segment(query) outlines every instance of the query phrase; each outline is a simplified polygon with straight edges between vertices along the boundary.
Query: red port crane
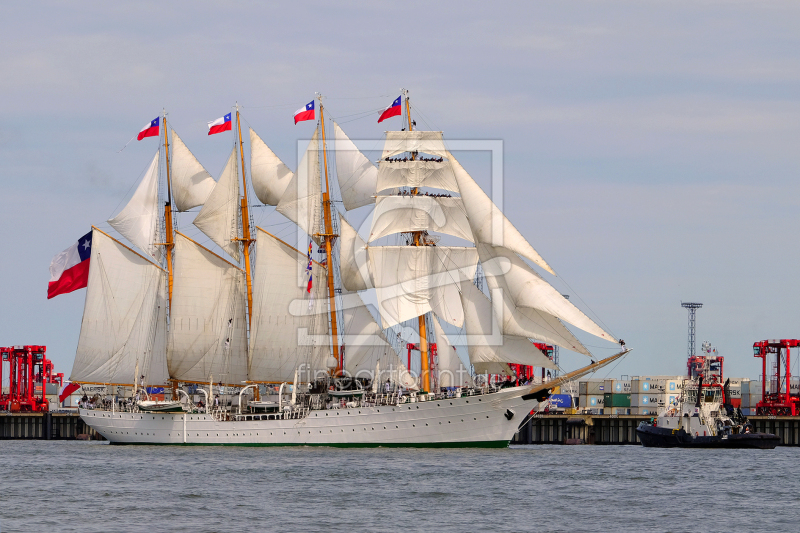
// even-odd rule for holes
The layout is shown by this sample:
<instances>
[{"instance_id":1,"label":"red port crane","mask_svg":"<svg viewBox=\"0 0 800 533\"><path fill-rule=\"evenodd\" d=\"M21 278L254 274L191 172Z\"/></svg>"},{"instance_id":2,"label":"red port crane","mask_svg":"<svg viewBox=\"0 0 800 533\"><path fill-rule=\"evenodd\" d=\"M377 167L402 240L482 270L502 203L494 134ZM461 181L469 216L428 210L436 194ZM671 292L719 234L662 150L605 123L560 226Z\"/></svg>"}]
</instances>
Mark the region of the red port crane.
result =
<instances>
[{"instance_id":1,"label":"red port crane","mask_svg":"<svg viewBox=\"0 0 800 533\"><path fill-rule=\"evenodd\" d=\"M791 395L790 380L791 376L790 369L790 349L800 346L800 340L794 339L775 339L756 342L753 346L754 357L762 359L762 400L757 403L757 415L788 415L795 416L800 414L800 397ZM771 385L767 394L767 383ZM768 376L768 365L771 372Z\"/></svg>"},{"instance_id":2,"label":"red port crane","mask_svg":"<svg viewBox=\"0 0 800 533\"><path fill-rule=\"evenodd\" d=\"M45 412L50 409L46 395L47 384L55 383L60 387L63 383L63 373L54 373L53 363L46 357L46 347L37 345L26 345L0 348L0 383L2 383L4 368L8 362L8 373L9 383L8 394L4 394L0 390L0 408L13 412Z\"/></svg>"}]
</instances>

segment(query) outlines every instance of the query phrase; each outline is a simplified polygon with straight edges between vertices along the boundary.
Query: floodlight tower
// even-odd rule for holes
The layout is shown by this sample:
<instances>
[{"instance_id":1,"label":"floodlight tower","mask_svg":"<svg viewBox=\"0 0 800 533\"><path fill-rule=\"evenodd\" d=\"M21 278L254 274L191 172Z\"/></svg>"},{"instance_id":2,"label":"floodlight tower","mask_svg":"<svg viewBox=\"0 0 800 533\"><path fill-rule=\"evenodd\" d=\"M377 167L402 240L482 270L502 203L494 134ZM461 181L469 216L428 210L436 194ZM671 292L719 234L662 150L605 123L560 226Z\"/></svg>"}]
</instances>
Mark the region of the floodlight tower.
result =
<instances>
[{"instance_id":1,"label":"floodlight tower","mask_svg":"<svg viewBox=\"0 0 800 533\"><path fill-rule=\"evenodd\" d=\"M690 361L695 356L695 338L696 310L703 307L703 303L698 303L682 302L681 306L688 310L688 343L687 356Z\"/></svg>"}]
</instances>

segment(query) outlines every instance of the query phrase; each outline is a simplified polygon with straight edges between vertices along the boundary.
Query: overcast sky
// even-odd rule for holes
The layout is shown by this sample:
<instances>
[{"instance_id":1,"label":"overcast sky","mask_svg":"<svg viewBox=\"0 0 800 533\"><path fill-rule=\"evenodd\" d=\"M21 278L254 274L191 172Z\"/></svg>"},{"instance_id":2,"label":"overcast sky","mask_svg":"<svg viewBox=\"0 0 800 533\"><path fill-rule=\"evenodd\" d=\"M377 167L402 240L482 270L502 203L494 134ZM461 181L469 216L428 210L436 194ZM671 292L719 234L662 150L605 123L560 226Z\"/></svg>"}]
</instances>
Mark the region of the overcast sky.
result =
<instances>
[{"instance_id":1,"label":"overcast sky","mask_svg":"<svg viewBox=\"0 0 800 533\"><path fill-rule=\"evenodd\" d=\"M7 2L0 4L0 180L2 187L0 218L4 252L0 270L0 345L45 344L59 371L69 374L77 343L85 290L46 301L50 258L117 212L156 151L155 139L123 145L165 107L174 127L210 172L217 178L233 143L230 135L207 136L205 123L227 113L238 100L244 118L289 165L295 167L297 140L309 137L314 126L293 124L291 114L321 91L330 112L353 138L379 138L387 123L376 125L376 114L354 121L358 113L387 106L403 87L410 89L420 128L442 129L448 139L503 140L505 213L561 277L550 281L635 350L622 363L601 375L680 374L685 371L687 315L680 301L702 301L697 330L698 343L707 338L726 359L727 375L757 378L761 367L752 356L752 343L765 338L800 338L797 229L799 225L800 117L800 5L793 2L692 2L414 3L294 2L288 7L258 2ZM488 191L490 160L477 158L468 169ZM598 356L614 353L607 344L584 337ZM573 369L586 360L574 355L563 359ZM271 220L263 208L256 219Z\"/></svg>"}]
</instances>

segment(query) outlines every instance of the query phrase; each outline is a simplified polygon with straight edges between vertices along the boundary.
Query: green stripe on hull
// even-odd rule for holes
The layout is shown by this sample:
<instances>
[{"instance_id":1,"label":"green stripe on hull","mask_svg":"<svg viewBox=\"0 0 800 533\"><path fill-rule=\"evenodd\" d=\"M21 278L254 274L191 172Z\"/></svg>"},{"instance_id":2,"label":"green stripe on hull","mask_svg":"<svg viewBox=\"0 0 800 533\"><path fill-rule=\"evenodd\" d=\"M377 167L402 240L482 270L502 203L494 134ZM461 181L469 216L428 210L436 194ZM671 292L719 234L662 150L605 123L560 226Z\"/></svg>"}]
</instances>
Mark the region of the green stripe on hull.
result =
<instances>
[{"instance_id":1,"label":"green stripe on hull","mask_svg":"<svg viewBox=\"0 0 800 533\"><path fill-rule=\"evenodd\" d=\"M188 446L225 446L248 447L295 447L299 446L316 447L357 448L376 448L380 447L395 448L508 448L510 441L495 441L454 442L446 443L339 443L323 444L301 443L207 443L135 443L113 442L109 444L116 445L130 445L134 446L143 445Z\"/></svg>"}]
</instances>

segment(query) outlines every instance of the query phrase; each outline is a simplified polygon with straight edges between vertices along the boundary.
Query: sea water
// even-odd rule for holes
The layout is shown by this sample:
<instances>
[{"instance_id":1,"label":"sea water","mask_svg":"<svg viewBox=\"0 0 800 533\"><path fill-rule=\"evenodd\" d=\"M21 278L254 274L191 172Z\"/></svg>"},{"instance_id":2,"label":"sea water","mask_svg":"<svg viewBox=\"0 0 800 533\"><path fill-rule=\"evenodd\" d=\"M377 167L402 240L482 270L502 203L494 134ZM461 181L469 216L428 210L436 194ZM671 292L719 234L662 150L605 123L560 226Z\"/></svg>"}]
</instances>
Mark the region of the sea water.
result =
<instances>
[{"instance_id":1,"label":"sea water","mask_svg":"<svg viewBox=\"0 0 800 533\"><path fill-rule=\"evenodd\" d=\"M120 446L78 441L0 441L0 531L163 532L283 531L288 532L420 531L441 532L502 531L628 532L657 531L799 531L800 447L765 450L665 450L628 446L514 446L508 449L346 449L307 447L265 448L219 447Z\"/></svg>"}]
</instances>

